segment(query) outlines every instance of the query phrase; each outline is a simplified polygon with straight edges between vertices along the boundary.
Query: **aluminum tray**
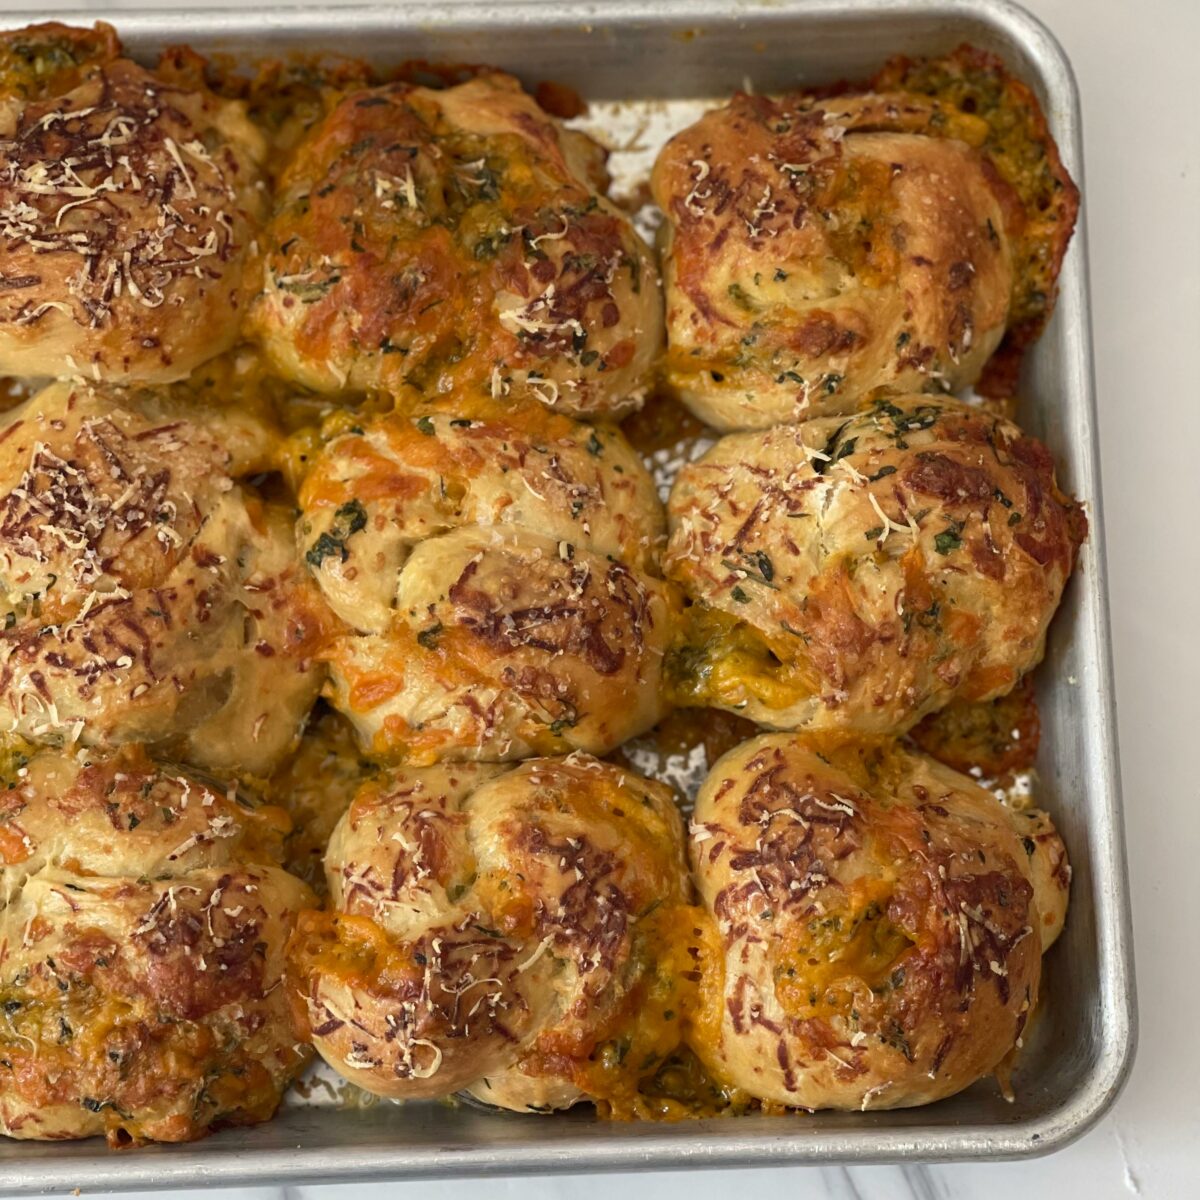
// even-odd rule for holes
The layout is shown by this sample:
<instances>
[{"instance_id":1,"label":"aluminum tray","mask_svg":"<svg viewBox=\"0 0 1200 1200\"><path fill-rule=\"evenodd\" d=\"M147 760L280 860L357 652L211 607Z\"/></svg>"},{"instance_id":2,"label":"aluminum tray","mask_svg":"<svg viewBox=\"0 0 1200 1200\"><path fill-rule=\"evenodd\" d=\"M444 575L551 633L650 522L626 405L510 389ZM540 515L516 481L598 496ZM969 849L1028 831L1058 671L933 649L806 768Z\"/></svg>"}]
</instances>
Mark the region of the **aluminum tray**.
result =
<instances>
[{"instance_id":1,"label":"aluminum tray","mask_svg":"<svg viewBox=\"0 0 1200 1200\"><path fill-rule=\"evenodd\" d=\"M1014 1077L1015 1103L1006 1104L990 1079L930 1108L634 1125L597 1122L587 1111L542 1118L425 1103L358 1108L289 1101L275 1121L253 1129L225 1131L199 1144L110 1153L98 1141L46 1144L0 1140L0 1193L374 1179L823 1162L1016 1158L1049 1152L1085 1132L1112 1103L1132 1063L1136 1023L1127 881L1122 831L1089 322L1085 231L1081 223L1065 261L1057 313L1027 364L1022 422L1057 453L1062 483L1087 501L1092 530L1053 632L1040 683L1044 732L1039 795L1065 837L1074 867L1071 911L1065 933L1047 959L1046 1001ZM54 16L74 24L109 18L136 56L149 56L171 42L250 57L322 50L386 63L412 58L492 62L525 78L567 81L592 102L723 97L749 80L757 91L772 91L803 81L865 76L891 53L940 53L965 40L997 52L1038 92L1069 170L1082 183L1080 112L1070 64L1050 33L1007 0L627 0L598 4L529 0L484 6L412 0L392 8L137 13L97 8ZM0 15L0 25L14 28L46 17L32 12Z\"/></svg>"}]
</instances>

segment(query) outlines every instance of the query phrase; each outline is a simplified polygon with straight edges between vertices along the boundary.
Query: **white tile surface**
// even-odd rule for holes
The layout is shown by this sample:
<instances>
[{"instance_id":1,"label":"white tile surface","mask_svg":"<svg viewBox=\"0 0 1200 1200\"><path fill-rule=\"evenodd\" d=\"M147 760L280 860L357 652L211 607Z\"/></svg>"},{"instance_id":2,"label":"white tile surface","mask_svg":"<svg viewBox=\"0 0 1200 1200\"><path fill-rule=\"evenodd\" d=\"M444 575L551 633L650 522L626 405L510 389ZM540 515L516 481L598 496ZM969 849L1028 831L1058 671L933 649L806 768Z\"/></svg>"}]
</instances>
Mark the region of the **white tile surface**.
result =
<instances>
[{"instance_id":1,"label":"white tile surface","mask_svg":"<svg viewBox=\"0 0 1200 1200\"><path fill-rule=\"evenodd\" d=\"M1190 456L1200 442L1200 387L1193 377L1200 334L1200 112L1194 83L1200 39L1200 2L1185 0L1025 0L1062 40L1079 76L1083 99L1097 368L1123 768L1133 889L1141 1027L1138 1062L1113 1114L1083 1140L1050 1158L1017 1164L842 1168L525 1179L172 1193L174 1197L221 1200L463 1200L484 1193L488 1200L724 1199L743 1189L822 1200L1001 1200L1054 1196L1067 1200L1189 1200L1200 1195L1200 1045L1193 1019L1200 969L1197 953L1195 850L1200 844L1200 777L1188 762L1200 711L1200 561L1194 540L1200 508L1200 474ZM46 13L79 5L46 0L36 7ZM145 7L136 0L109 0L108 8ZM36 6L0 0L0 11Z\"/></svg>"}]
</instances>

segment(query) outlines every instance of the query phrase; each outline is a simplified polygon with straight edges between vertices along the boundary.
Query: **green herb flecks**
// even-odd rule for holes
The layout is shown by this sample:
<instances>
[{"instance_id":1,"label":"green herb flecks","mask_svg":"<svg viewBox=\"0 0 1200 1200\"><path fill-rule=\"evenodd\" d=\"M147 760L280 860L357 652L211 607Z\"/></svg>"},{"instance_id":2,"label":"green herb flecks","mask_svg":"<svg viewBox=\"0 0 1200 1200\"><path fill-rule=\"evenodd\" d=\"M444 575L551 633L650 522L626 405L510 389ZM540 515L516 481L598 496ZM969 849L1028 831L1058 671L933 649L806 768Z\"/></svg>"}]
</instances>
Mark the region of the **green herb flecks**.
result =
<instances>
[{"instance_id":1,"label":"green herb flecks","mask_svg":"<svg viewBox=\"0 0 1200 1200\"><path fill-rule=\"evenodd\" d=\"M951 521L947 527L935 536L934 543L937 554L947 555L961 548L962 544L961 534L964 526L961 522Z\"/></svg>"},{"instance_id":2,"label":"green herb flecks","mask_svg":"<svg viewBox=\"0 0 1200 1200\"><path fill-rule=\"evenodd\" d=\"M727 292L731 300L743 310L753 312L757 307L753 299L740 284L734 283L729 285Z\"/></svg>"},{"instance_id":3,"label":"green herb flecks","mask_svg":"<svg viewBox=\"0 0 1200 1200\"><path fill-rule=\"evenodd\" d=\"M423 648L431 651L437 649L439 636L444 632L444 625L439 621L434 625L423 630L417 634L417 642Z\"/></svg>"},{"instance_id":4,"label":"green herb flecks","mask_svg":"<svg viewBox=\"0 0 1200 1200\"><path fill-rule=\"evenodd\" d=\"M838 451L841 437L851 422L847 421L837 427L827 440L820 456L814 458L812 462L812 468L815 474L823 476L830 466L842 456ZM857 439L849 439L851 445Z\"/></svg>"},{"instance_id":5,"label":"green herb flecks","mask_svg":"<svg viewBox=\"0 0 1200 1200\"><path fill-rule=\"evenodd\" d=\"M336 556L342 562L348 561L349 553L345 543L348 538L366 527L367 515L363 505L356 498L342 505L336 510L330 530L321 533L305 555L306 561L312 568L319 568L328 557Z\"/></svg>"},{"instance_id":6,"label":"green herb flecks","mask_svg":"<svg viewBox=\"0 0 1200 1200\"><path fill-rule=\"evenodd\" d=\"M741 563L728 559L721 560L724 567L742 577L774 590L778 590L778 585L773 582L775 572L772 560L763 550L740 551Z\"/></svg>"}]
</instances>

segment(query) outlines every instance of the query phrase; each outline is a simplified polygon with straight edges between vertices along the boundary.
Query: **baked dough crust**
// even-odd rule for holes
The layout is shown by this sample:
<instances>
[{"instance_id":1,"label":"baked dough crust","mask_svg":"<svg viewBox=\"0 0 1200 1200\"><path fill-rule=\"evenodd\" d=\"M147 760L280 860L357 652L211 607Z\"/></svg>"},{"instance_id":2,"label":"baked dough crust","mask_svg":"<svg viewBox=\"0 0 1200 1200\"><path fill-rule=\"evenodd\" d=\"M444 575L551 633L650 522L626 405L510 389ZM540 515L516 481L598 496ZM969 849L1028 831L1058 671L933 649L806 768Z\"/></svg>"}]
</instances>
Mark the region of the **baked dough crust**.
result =
<instances>
[{"instance_id":1,"label":"baked dough crust","mask_svg":"<svg viewBox=\"0 0 1200 1200\"><path fill-rule=\"evenodd\" d=\"M584 426L534 407L529 421L396 414L333 438L318 456L301 490L300 547L323 595L352 630L333 639L323 654L331 667L327 698L354 723L367 753L420 765L446 759L505 760L578 749L602 754L653 725L663 711L661 671L675 605L665 584L650 574L661 538L662 512L650 476L619 433Z\"/></svg>"},{"instance_id":2,"label":"baked dough crust","mask_svg":"<svg viewBox=\"0 0 1200 1200\"><path fill-rule=\"evenodd\" d=\"M0 1132L16 1138L57 1139L105 1135L114 1147L147 1140L184 1141L201 1137L215 1126L266 1121L311 1054L294 1027L282 982L287 938L296 914L315 900L306 886L276 866L287 817L185 770L154 765L140 747L127 746L111 754L64 755L51 750L5 751L0 799Z\"/></svg>"},{"instance_id":3,"label":"baked dough crust","mask_svg":"<svg viewBox=\"0 0 1200 1200\"><path fill-rule=\"evenodd\" d=\"M28 377L84 377L90 380L153 383L182 379L207 359L233 346L241 320L242 267L265 205L261 168L267 145L240 103L159 76L123 57L112 29L76 30L54 24L0 36L0 243L5 261L0 277L0 373ZM57 72L46 71L46 62L61 64Z\"/></svg>"},{"instance_id":4,"label":"baked dough crust","mask_svg":"<svg viewBox=\"0 0 1200 1200\"><path fill-rule=\"evenodd\" d=\"M471 418L450 411L429 413L417 418L396 412L339 433L340 420L313 459L301 489L300 544L328 602L346 623L362 631L384 632L392 618L395 574L419 542L467 525L531 530L552 539L590 548L643 569L654 569L666 537L665 517L652 480L637 454L617 431L542 412L535 406L518 413Z\"/></svg>"},{"instance_id":5,"label":"baked dough crust","mask_svg":"<svg viewBox=\"0 0 1200 1200\"><path fill-rule=\"evenodd\" d=\"M468 763L396 770L362 788L332 837L325 865L334 915L315 915L297 934L298 998L320 1055L355 1084L379 1095L401 1098L439 1097L464 1089L487 1103L519 1111L547 1111L613 1092L675 1048L683 1014L678 994L687 987L666 950L693 915L684 863L682 821L668 788L578 752L566 758L532 760L515 767ZM671 1014L654 1025L644 1024L642 1009Z\"/></svg>"},{"instance_id":6,"label":"baked dough crust","mask_svg":"<svg viewBox=\"0 0 1200 1200\"><path fill-rule=\"evenodd\" d=\"M298 147L280 179L274 216L266 233L260 292L253 304L249 328L280 375L325 393L381 389L405 403L452 393L536 400L567 413L615 418L639 405L662 341L661 295L652 257L626 217L599 193L605 181L602 150L583 134L566 130L504 73L490 72L441 91L400 83L348 93Z\"/></svg>"},{"instance_id":7,"label":"baked dough crust","mask_svg":"<svg viewBox=\"0 0 1200 1200\"><path fill-rule=\"evenodd\" d=\"M881 76L891 91L828 96L794 94L778 99L740 94L671 139L656 161L651 188L666 216L663 241L668 333L667 380L697 416L721 431L749 429L851 411L872 390L956 392L975 383L1011 325L1022 345L1040 328L1051 311L1058 269L1074 223L1078 195L1060 162L1032 93L1006 88L1002 67L950 57ZM989 90L966 85L990 70ZM899 90L908 83L927 94Z\"/></svg>"},{"instance_id":8,"label":"baked dough crust","mask_svg":"<svg viewBox=\"0 0 1200 1200\"><path fill-rule=\"evenodd\" d=\"M131 741L147 742L205 768L263 776L293 747L322 680L314 655L331 619L295 552L289 511L264 501L235 481L267 463L278 437L247 413L226 409L202 411L167 393L58 382L0 417L0 566L5 626L0 632L0 726L33 741L59 745L112 746Z\"/></svg>"},{"instance_id":9,"label":"baked dough crust","mask_svg":"<svg viewBox=\"0 0 1200 1200\"><path fill-rule=\"evenodd\" d=\"M1013 814L965 775L894 745L832 745L796 734L760 735L719 760L698 795L689 835L694 878L721 937L724 982L709 998L706 1019L696 1022L692 1045L716 1078L763 1100L808 1108L860 1109L909 1107L951 1095L995 1069L1020 1038L1038 997L1042 954L1061 930L1070 875L1062 843L1044 813ZM1043 840L1028 835L1035 825Z\"/></svg>"},{"instance_id":10,"label":"baked dough crust","mask_svg":"<svg viewBox=\"0 0 1200 1200\"><path fill-rule=\"evenodd\" d=\"M1043 656L1045 636L1087 527L1081 508L1058 488L1049 451L1006 419L948 398L912 396L883 399L848 418L824 418L765 431L728 435L700 460L681 469L669 500L670 537L664 568L692 597L691 628L671 659L670 678L681 701L727 708L771 728L848 729L893 736L954 699L985 700L1007 693Z\"/></svg>"}]
</instances>

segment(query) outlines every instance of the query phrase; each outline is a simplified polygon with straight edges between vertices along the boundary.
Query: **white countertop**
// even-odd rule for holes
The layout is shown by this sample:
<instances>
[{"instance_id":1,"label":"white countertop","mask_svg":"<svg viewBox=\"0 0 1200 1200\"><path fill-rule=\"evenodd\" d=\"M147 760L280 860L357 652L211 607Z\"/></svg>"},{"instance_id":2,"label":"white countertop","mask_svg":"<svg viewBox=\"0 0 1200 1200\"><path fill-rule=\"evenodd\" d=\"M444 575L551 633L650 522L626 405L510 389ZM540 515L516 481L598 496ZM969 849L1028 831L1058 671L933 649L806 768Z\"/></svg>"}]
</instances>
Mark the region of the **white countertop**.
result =
<instances>
[{"instance_id":1,"label":"white countertop","mask_svg":"<svg viewBox=\"0 0 1200 1200\"><path fill-rule=\"evenodd\" d=\"M1200 446L1200 389L1189 365L1200 341L1200 122L1192 82L1200 43L1200 2L1185 0L1024 0L1061 39L1078 73L1083 101L1086 153L1085 200L1090 237L1096 358L1123 773L1133 897L1141 1033L1137 1063L1113 1112L1079 1142L1051 1157L1015 1164L773 1169L760 1171L514 1179L393 1185L225 1190L193 1194L209 1200L283 1200L281 1193L319 1200L461 1200L486 1187L488 1200L606 1200L616 1192L659 1200L715 1200L742 1188L803 1195L806 1200L1008 1200L1013 1196L1119 1200L1131 1195L1167 1200L1200 1196L1200 1111L1195 1086L1200 1073L1200 1040L1191 1024L1200 978L1194 923L1195 850L1200 844L1200 775L1186 763L1200 712L1200 699L1189 689L1200 676L1200 558L1190 543L1200 509L1200 472L1190 464L1192 446ZM0 11L31 8L47 11L86 6L87 0L0 0ZM129 0L108 0L107 8L147 7Z\"/></svg>"}]
</instances>

